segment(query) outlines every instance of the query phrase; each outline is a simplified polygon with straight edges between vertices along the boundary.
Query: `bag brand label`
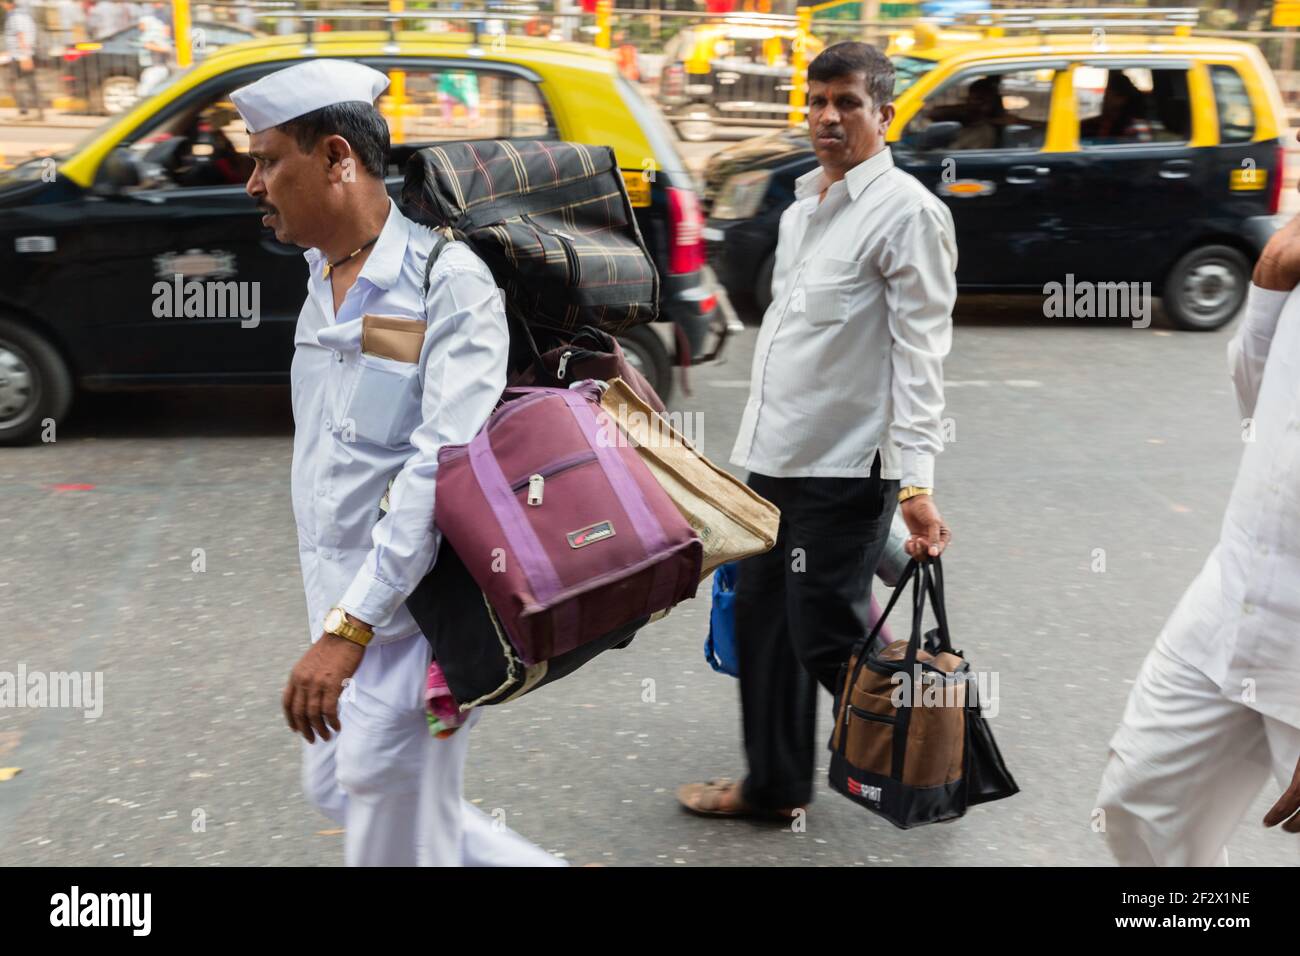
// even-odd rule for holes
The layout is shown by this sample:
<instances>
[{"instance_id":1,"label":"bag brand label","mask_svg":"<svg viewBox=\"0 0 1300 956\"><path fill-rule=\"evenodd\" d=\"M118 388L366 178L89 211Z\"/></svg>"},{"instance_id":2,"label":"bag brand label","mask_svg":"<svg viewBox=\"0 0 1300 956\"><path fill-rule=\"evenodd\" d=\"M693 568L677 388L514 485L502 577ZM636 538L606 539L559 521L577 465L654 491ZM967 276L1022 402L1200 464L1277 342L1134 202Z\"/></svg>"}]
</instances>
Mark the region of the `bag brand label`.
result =
<instances>
[{"instance_id":1,"label":"bag brand label","mask_svg":"<svg viewBox=\"0 0 1300 956\"><path fill-rule=\"evenodd\" d=\"M879 803L881 796L881 788L878 786L864 784L850 777L846 779L850 795L858 796L875 803Z\"/></svg>"},{"instance_id":2,"label":"bag brand label","mask_svg":"<svg viewBox=\"0 0 1300 956\"><path fill-rule=\"evenodd\" d=\"M601 540L614 536L615 532L611 522L607 520L567 533L567 539L571 548L581 548Z\"/></svg>"}]
</instances>

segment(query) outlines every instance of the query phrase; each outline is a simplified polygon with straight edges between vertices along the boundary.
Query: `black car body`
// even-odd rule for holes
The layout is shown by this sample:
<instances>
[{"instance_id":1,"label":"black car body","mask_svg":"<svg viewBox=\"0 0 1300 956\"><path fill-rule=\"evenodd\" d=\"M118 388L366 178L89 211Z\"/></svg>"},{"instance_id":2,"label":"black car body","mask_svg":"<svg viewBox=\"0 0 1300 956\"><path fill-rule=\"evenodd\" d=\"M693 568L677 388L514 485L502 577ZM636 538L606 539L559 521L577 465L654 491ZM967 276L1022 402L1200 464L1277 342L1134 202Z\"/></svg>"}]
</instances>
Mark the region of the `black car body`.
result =
<instances>
[{"instance_id":1,"label":"black car body","mask_svg":"<svg viewBox=\"0 0 1300 956\"><path fill-rule=\"evenodd\" d=\"M895 163L939 196L952 210L958 241L957 283L963 292L1044 292L1051 282L1148 283L1176 327L1198 330L1214 329L1231 320L1243 302L1252 264L1277 227L1284 148L1264 94L1249 90L1250 62L1206 64L1207 83L1197 85L1191 59L1096 59L1086 67L1098 77L1141 74L1148 88L1142 95L1149 111L1128 119L1124 136L1102 136L1099 120L1085 116L1104 107L1103 91L1066 59L1037 56L1008 64L958 66L888 133ZM713 156L705 178L706 237L711 265L733 301L763 311L768 305L780 216L793 200L796 179L818 166L804 126L740 143ZM996 77L1004 114L990 121L973 113L968 90ZM1064 118L1057 113L1062 85L1077 90L1078 105L1068 99ZM958 148L965 130L983 133L984 141ZM1020 113L1004 112L1010 102Z\"/></svg>"},{"instance_id":2,"label":"black car body","mask_svg":"<svg viewBox=\"0 0 1300 956\"><path fill-rule=\"evenodd\" d=\"M280 38L227 48L136 110L110 123L63 159L35 159L0 176L0 445L34 440L42 418L62 416L76 389L99 390L165 385L257 385L287 383L296 323L306 293L307 267L301 248L277 242L244 189L252 162L231 143L244 132L227 92L298 60L301 39ZM699 363L718 354L725 334L705 258L696 185L673 145L671 134L649 104L609 66L611 88L579 90L565 106L598 103L624 155L652 158L656 165L624 170L638 223L661 278L659 323L636 326L618 337L628 357L667 401L673 384L673 366ZM562 127L590 136L581 125L556 126L538 74L523 64L417 52L442 41L415 38L399 57L369 36L356 41L336 35L316 41L368 52L347 54L380 69L402 69L408 96L435 88L440 71L475 71L482 86L508 107L494 138L559 139ZM258 289L258 325L249 329L236 314L159 318L155 288L176 273L213 284L233 279ZM386 182L394 199L400 194L405 158L423 144L410 139L394 144ZM579 72L575 55L538 40L539 59Z\"/></svg>"}]
</instances>

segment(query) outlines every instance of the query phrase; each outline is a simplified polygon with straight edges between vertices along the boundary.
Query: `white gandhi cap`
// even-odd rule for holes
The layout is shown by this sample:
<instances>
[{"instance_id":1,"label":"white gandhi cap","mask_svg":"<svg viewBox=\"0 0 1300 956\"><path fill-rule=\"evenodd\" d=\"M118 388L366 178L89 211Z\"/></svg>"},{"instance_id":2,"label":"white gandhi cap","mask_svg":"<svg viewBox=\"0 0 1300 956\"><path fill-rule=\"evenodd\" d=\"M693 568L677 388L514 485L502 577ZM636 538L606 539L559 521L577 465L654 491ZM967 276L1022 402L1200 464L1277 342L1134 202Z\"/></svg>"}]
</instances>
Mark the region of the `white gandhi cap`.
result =
<instances>
[{"instance_id":1,"label":"white gandhi cap","mask_svg":"<svg viewBox=\"0 0 1300 956\"><path fill-rule=\"evenodd\" d=\"M277 71L232 92L229 96L246 124L249 133L260 132L324 107L347 102L364 102L370 104L389 86L389 80L384 73L362 64L346 60L325 58L312 60Z\"/></svg>"}]
</instances>

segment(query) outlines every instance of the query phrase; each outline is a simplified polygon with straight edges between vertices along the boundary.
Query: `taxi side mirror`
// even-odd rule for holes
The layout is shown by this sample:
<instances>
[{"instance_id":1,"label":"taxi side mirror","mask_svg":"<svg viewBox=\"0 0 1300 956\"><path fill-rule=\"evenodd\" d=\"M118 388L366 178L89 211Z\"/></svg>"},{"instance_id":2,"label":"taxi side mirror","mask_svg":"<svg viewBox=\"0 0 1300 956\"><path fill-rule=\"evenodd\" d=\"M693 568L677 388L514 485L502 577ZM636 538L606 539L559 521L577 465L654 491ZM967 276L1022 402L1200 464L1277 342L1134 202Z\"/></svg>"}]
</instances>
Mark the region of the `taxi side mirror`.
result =
<instances>
[{"instance_id":1,"label":"taxi side mirror","mask_svg":"<svg viewBox=\"0 0 1300 956\"><path fill-rule=\"evenodd\" d=\"M106 187L106 191L113 192L126 188L140 185L142 178L139 158L128 149L119 147L110 152L103 162L98 180Z\"/></svg>"},{"instance_id":2,"label":"taxi side mirror","mask_svg":"<svg viewBox=\"0 0 1300 956\"><path fill-rule=\"evenodd\" d=\"M946 148L950 146L962 128L962 123L954 121L942 121L932 123L921 133L918 149L922 151L932 151Z\"/></svg>"}]
</instances>

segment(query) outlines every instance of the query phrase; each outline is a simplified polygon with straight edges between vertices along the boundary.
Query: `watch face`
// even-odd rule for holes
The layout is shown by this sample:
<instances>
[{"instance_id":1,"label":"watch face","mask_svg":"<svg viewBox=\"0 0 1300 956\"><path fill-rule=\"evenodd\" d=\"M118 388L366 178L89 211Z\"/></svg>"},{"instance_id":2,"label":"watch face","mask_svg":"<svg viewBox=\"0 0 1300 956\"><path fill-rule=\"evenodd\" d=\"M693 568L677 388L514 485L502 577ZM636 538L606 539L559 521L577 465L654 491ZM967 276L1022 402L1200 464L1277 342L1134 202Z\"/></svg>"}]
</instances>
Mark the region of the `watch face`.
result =
<instances>
[{"instance_id":1,"label":"watch face","mask_svg":"<svg viewBox=\"0 0 1300 956\"><path fill-rule=\"evenodd\" d=\"M337 608L333 608L327 615L324 622L324 629L328 632L332 632L338 628L345 620L342 612Z\"/></svg>"}]
</instances>

